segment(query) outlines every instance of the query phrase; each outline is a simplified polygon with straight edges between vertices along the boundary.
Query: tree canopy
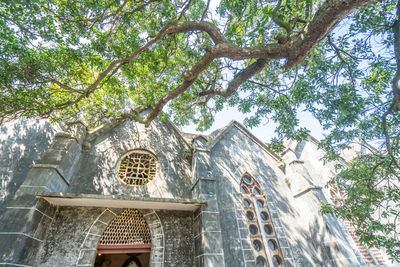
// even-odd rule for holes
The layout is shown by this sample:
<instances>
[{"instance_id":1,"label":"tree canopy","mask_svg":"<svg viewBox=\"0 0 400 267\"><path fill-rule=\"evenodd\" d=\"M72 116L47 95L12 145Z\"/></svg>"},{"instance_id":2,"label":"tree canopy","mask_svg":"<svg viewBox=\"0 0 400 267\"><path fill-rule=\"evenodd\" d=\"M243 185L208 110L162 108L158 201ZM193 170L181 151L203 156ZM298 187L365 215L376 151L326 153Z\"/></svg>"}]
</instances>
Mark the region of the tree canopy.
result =
<instances>
[{"instance_id":1,"label":"tree canopy","mask_svg":"<svg viewBox=\"0 0 400 267\"><path fill-rule=\"evenodd\" d=\"M5 0L0 3L0 122L22 117L46 117L56 120L83 119L93 127L111 118L118 120L128 118L148 124L158 115L170 117L178 126L194 121L201 130L210 127L215 113L229 105L249 114L245 124L256 127L263 119L271 119L279 123L277 133L279 137L306 138L307 130L298 127L297 111L308 110L329 133L322 143L330 159L338 158L336 151L345 147L355 139L382 142L381 149L355 159L350 166L346 166L334 180L344 197L338 206L325 206L323 210L353 221L362 242L371 246L384 247L395 259L400 259L399 223L400 139L400 40L399 7L397 1L351 0L221 0L213 13L211 0L134 0L89 0L83 1L61 0ZM278 149L280 144L274 140L273 146Z\"/></svg>"}]
</instances>

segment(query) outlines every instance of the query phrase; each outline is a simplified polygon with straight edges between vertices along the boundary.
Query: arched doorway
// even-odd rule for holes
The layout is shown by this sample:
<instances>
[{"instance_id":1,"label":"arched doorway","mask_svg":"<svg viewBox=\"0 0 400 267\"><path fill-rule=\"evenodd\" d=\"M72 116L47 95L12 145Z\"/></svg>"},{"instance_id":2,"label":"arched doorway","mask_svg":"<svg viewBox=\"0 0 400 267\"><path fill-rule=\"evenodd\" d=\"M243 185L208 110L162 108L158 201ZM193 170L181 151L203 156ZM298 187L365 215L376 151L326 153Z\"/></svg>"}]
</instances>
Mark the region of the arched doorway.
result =
<instances>
[{"instance_id":1,"label":"arched doorway","mask_svg":"<svg viewBox=\"0 0 400 267\"><path fill-rule=\"evenodd\" d=\"M103 233L99 241L97 248L97 254L94 266L97 267L148 267L150 262L151 242L151 237L150 230L142 214L137 209L126 209L112 220Z\"/></svg>"}]
</instances>

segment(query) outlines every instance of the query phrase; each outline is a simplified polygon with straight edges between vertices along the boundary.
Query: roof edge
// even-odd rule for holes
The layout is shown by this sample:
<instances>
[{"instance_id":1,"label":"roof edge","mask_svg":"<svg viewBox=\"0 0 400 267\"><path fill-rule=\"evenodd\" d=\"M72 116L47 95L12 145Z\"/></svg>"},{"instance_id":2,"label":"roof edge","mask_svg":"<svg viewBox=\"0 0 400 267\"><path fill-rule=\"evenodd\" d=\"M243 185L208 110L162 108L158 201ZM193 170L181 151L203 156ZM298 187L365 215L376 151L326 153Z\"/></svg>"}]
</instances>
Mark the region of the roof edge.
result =
<instances>
[{"instance_id":1,"label":"roof edge","mask_svg":"<svg viewBox=\"0 0 400 267\"><path fill-rule=\"evenodd\" d=\"M243 133L262 148L264 150L273 158L278 162L283 160L282 159L278 154L277 154L270 149L269 150L268 146L259 139L239 122L235 120L232 120L221 132L217 134L217 135L211 143L209 144L208 149L211 150L222 138L232 127L235 127Z\"/></svg>"}]
</instances>

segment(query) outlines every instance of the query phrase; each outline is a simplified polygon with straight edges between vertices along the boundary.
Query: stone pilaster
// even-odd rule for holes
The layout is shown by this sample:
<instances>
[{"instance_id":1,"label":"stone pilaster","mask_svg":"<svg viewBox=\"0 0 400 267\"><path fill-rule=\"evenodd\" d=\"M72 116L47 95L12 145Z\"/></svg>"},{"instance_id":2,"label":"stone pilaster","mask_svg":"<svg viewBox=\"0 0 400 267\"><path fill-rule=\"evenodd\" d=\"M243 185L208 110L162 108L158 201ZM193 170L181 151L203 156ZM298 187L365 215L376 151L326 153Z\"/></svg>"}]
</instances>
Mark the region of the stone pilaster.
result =
<instances>
[{"instance_id":1,"label":"stone pilaster","mask_svg":"<svg viewBox=\"0 0 400 267\"><path fill-rule=\"evenodd\" d=\"M80 156L82 143L86 135L86 128L81 122L75 123L67 124L66 128L66 132L61 132L56 134L50 147L43 155L40 164L32 165L24 181L17 191L14 197L9 203L4 212L0 217L0 263L9 266L34 266L35 258L38 250L42 244L46 234L46 230L51 223L55 212L55 207L50 206L47 202L36 198L37 193L50 192L63 192L68 188L74 167Z\"/></svg>"},{"instance_id":2,"label":"stone pilaster","mask_svg":"<svg viewBox=\"0 0 400 267\"><path fill-rule=\"evenodd\" d=\"M192 191L194 199L204 200L208 201L208 205L198 209L194 214L194 224L195 254L195 266L198 267L225 266L219 214L219 210L217 200L217 182L215 177L213 177L210 165L210 152L207 148L205 139L201 137L194 140L193 171L192 181L193 185Z\"/></svg>"}]
</instances>

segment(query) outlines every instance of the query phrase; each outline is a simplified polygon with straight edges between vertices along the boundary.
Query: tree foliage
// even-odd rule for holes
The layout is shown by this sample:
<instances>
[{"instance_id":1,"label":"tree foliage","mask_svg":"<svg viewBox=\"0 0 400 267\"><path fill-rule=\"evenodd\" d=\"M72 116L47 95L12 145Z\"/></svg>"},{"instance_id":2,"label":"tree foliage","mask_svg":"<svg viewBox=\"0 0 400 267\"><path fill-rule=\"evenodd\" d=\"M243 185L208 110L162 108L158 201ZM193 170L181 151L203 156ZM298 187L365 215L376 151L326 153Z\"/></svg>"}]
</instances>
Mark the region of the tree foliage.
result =
<instances>
[{"instance_id":1,"label":"tree foliage","mask_svg":"<svg viewBox=\"0 0 400 267\"><path fill-rule=\"evenodd\" d=\"M61 0L5 0L0 3L0 122L24 116L48 117L55 120L80 118L95 126L111 118L118 120L129 118L148 124L158 115L169 116L178 126L195 121L201 130L210 127L215 113L225 106L236 106L240 111L250 114L246 120L247 126L257 126L264 118L279 122L278 137L306 138L307 130L298 127L297 111L304 110L311 112L329 134L322 143L330 159L337 159L336 151L344 148L356 138L360 140L382 142L380 150L356 159L350 168L343 169L335 181L345 197L339 206L325 206L324 210L354 221L362 241L369 245L387 248L392 257L400 258L398 233L399 197L397 191L399 183L400 83L400 43L397 1L391 0L269 0L221 0L215 11L210 0L135 0L91 0L83 1Z\"/></svg>"}]
</instances>

